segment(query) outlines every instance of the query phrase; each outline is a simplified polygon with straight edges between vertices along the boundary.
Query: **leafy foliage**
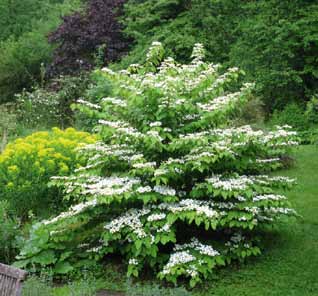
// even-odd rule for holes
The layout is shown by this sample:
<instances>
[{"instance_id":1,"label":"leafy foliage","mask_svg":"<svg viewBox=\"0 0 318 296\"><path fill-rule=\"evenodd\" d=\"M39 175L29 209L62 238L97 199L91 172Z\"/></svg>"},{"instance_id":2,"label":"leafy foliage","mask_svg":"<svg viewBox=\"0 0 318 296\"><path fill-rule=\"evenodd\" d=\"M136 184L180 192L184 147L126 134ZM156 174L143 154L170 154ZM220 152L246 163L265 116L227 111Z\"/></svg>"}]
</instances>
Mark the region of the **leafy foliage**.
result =
<instances>
[{"instance_id":1,"label":"leafy foliage","mask_svg":"<svg viewBox=\"0 0 318 296\"><path fill-rule=\"evenodd\" d=\"M271 119L271 123L275 125L285 124L289 124L295 128L299 130L305 130L309 128L309 122L305 114L305 112L303 108L296 103L293 103L289 104L281 111L276 110L273 114L273 115Z\"/></svg>"},{"instance_id":2,"label":"leafy foliage","mask_svg":"<svg viewBox=\"0 0 318 296\"><path fill-rule=\"evenodd\" d=\"M1 200L0 203L0 258L1 262L9 264L13 261L18 251L18 240L17 238L20 234L19 227L21 222L17 218L13 216L10 210L8 202Z\"/></svg>"},{"instance_id":3,"label":"leafy foliage","mask_svg":"<svg viewBox=\"0 0 318 296\"><path fill-rule=\"evenodd\" d=\"M79 108L99 120L96 128L103 140L80 149L89 162L70 177L55 177L53 183L64 188L65 198L71 198L80 202L54 218L35 224L28 241L20 253L18 266L52 267L55 274L65 274L77 268L100 261L108 254L120 254L128 265L128 276L137 276L146 268L151 268L160 278L175 283L180 278L188 278L192 287L212 273L215 268L229 264L234 260L242 261L247 257L260 254L261 250L257 234L283 217L295 214L285 196L274 193L277 188L288 189L294 182L293 178L271 177L263 174L281 167L281 156L286 154L288 146L297 145L297 135L286 126L267 132L259 130L254 132L250 126L228 127L234 118L235 111L251 97L253 84L240 84L242 72L237 68L228 69L224 74L220 74L216 65L203 62L204 48L199 43L194 47L190 64L179 64L171 58L163 60L164 50L160 43L154 42L147 55L145 65L132 65L126 70L115 72L106 68L96 72L110 80L113 87L112 97L105 97L95 104L85 101L79 101Z\"/></svg>"},{"instance_id":4,"label":"leafy foliage","mask_svg":"<svg viewBox=\"0 0 318 296\"><path fill-rule=\"evenodd\" d=\"M122 65L126 66L132 63L143 61L145 50L153 40L159 40L166 46L168 54L182 61L188 61L194 43L199 42L203 43L207 50L207 60L222 63L229 66L237 65L247 73L246 79L255 81L258 94L263 98L268 111L278 108L282 108L291 101L301 102L311 97L317 90L316 82L318 65L316 56L318 36L317 31L318 7L315 1L298 0L293 2L273 0L249 1L225 0L221 1L191 0L129 0L125 7L125 15L122 21L125 26L125 32L135 40L134 46L130 54L123 60Z\"/></svg>"},{"instance_id":5,"label":"leafy foliage","mask_svg":"<svg viewBox=\"0 0 318 296\"><path fill-rule=\"evenodd\" d=\"M305 99L309 99L317 90L317 86L315 82L318 76L318 61L315 53L318 49L318 5L314 2L298 0L293 2L272 0L270 1L260 1L248 3L247 7L249 16L248 19L240 24L241 34L231 49L230 56L230 61L236 64L246 70L250 79L256 77L258 84L258 90L262 95L269 110L280 109L287 104L294 101L303 104Z\"/></svg>"},{"instance_id":6,"label":"leafy foliage","mask_svg":"<svg viewBox=\"0 0 318 296\"><path fill-rule=\"evenodd\" d=\"M25 90L19 94L16 95L16 106L19 123L25 127L32 128L59 126L59 127L64 128L73 125L75 120L71 105L83 95L87 88L90 80L88 76L83 73L82 75L74 76L63 76L52 79L46 87L36 87L31 91Z\"/></svg>"},{"instance_id":7,"label":"leafy foliage","mask_svg":"<svg viewBox=\"0 0 318 296\"><path fill-rule=\"evenodd\" d=\"M125 40L121 32L121 25L117 22L116 18L120 13L124 0L89 0L86 9L82 12L77 12L64 18L63 22L57 30L51 33L49 39L51 43L58 44L54 54L54 60L51 66L51 73L70 73L77 72L84 69L91 69L96 61L96 54L98 55L97 60L97 64L106 63L116 60L127 51L127 40Z\"/></svg>"},{"instance_id":8,"label":"leafy foliage","mask_svg":"<svg viewBox=\"0 0 318 296\"><path fill-rule=\"evenodd\" d=\"M314 95L308 102L306 108L303 107L296 103L292 103L287 105L282 111L275 110L271 118L269 123L273 125L283 125L288 123L294 127L299 133L301 140L302 144L316 144L318 140L318 129L317 125L318 121L318 100Z\"/></svg>"},{"instance_id":9,"label":"leafy foliage","mask_svg":"<svg viewBox=\"0 0 318 296\"><path fill-rule=\"evenodd\" d=\"M0 22L4 22L0 32L4 34L0 43L0 102L12 101L15 93L21 92L23 88L28 88L41 80L41 63L47 64L50 61L53 49L53 46L48 43L47 38L47 34L51 31L56 28L60 21L60 16L66 14L79 6L79 0L55 1L51 0L41 1L37 0L15 1L1 0L0 3L5 8L0 10Z\"/></svg>"},{"instance_id":10,"label":"leafy foliage","mask_svg":"<svg viewBox=\"0 0 318 296\"><path fill-rule=\"evenodd\" d=\"M15 38L19 37L25 33L33 30L35 26L35 22L43 17L43 15L49 15L51 10L55 4L59 4L63 3L63 0L26 0L22 1L16 0L0 0L0 25L1 29L0 36L0 41L6 40L11 37Z\"/></svg>"},{"instance_id":11,"label":"leafy foliage","mask_svg":"<svg viewBox=\"0 0 318 296\"><path fill-rule=\"evenodd\" d=\"M41 214L55 211L63 208L61 201L61 195L55 190L49 190L47 186L50 177L56 175L66 175L71 173L84 159L77 159L75 149L83 144L94 143L95 137L87 133L77 131L71 128L64 131L55 128L50 132L37 132L25 138L18 139L8 145L2 154L0 154L0 200L8 200L10 207L20 218L26 219L28 215L28 211L32 210L34 214Z\"/></svg>"}]
</instances>

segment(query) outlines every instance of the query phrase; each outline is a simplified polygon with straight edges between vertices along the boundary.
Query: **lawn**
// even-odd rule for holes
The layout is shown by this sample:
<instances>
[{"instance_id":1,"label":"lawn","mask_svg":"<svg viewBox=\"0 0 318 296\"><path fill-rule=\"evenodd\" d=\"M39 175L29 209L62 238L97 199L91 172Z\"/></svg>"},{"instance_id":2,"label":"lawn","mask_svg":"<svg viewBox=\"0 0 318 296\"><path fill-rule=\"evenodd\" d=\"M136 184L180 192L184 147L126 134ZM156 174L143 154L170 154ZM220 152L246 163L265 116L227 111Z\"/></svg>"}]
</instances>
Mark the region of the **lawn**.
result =
<instances>
[{"instance_id":1,"label":"lawn","mask_svg":"<svg viewBox=\"0 0 318 296\"><path fill-rule=\"evenodd\" d=\"M303 218L291 220L287 223L283 223L273 232L267 236L265 250L262 256L236 266L231 266L219 271L217 275L193 291L194 296L206 296L210 295L225 296L233 295L238 296L318 296L318 290L318 167L318 146L301 146L293 152L296 162L293 168L279 173L283 175L298 179L298 184L293 190L287 193L294 207ZM125 283L123 273L115 272L114 268L107 269L105 279L100 281L98 285L113 290L122 290ZM56 289L56 295L66 295L57 292L62 289Z\"/></svg>"},{"instance_id":2,"label":"lawn","mask_svg":"<svg viewBox=\"0 0 318 296\"><path fill-rule=\"evenodd\" d=\"M205 287L194 293L199 296L215 295L220 296L230 295L241 296L245 295L252 296L314 296L318 295L318 146L301 146L294 152L294 156L297 162L293 168L279 173L282 175L297 178L298 184L293 190L287 193L294 207L303 218L298 220L292 221L286 225L281 225L273 235L269 237L266 249L263 255L254 260L250 260L244 265L234 269L228 268L219 273L216 280L206 282Z\"/></svg>"}]
</instances>

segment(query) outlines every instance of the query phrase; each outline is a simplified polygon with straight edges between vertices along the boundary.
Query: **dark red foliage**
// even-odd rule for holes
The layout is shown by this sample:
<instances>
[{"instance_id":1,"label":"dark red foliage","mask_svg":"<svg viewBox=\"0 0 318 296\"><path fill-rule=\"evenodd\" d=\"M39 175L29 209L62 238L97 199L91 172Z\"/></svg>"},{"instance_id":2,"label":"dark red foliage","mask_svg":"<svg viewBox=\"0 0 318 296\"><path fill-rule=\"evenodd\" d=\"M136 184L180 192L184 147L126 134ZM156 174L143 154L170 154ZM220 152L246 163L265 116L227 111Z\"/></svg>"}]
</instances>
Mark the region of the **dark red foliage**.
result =
<instances>
[{"instance_id":1,"label":"dark red foliage","mask_svg":"<svg viewBox=\"0 0 318 296\"><path fill-rule=\"evenodd\" d=\"M50 74L68 74L90 69L94 66L94 57L101 45L106 45L104 52L103 60L104 64L116 60L126 53L129 45L129 40L125 38L122 33L122 27L117 19L121 14L123 5L127 0L89 0L86 9L82 12L77 12L69 16L63 18L63 22L56 31L52 32L49 37L49 42L53 43L57 43L57 47L54 53L54 58L49 70Z\"/></svg>"}]
</instances>

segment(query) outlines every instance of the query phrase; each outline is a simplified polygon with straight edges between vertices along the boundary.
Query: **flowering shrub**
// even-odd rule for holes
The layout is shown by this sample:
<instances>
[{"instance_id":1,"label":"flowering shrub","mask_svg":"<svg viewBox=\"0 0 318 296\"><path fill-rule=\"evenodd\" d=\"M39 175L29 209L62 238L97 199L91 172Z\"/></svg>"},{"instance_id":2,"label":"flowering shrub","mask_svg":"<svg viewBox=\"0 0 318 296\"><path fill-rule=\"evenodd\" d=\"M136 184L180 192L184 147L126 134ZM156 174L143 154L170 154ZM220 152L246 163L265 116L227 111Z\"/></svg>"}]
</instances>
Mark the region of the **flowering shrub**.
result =
<instances>
[{"instance_id":1,"label":"flowering shrub","mask_svg":"<svg viewBox=\"0 0 318 296\"><path fill-rule=\"evenodd\" d=\"M284 196L275 193L275 188L289 188L295 181L284 177L271 177L263 174L281 166L280 158L289 146L297 144L297 135L286 126L268 132L252 130L249 126L229 127L237 109L249 99L253 85L245 84L239 87L240 69L232 68L220 75L217 66L203 62L204 50L200 43L194 47L191 64L181 65L169 57L162 61L164 53L160 43L155 42L148 53L145 65L131 65L127 70L116 72L105 68L98 73L108 78L113 84L113 95L102 99L97 105L81 100L80 108L99 119L96 129L100 134L102 141L81 148L89 162L70 177L54 177L53 182L64 189L66 197L76 199L80 202L56 217L34 225L30 239L20 253L18 266L52 267L55 273L66 273L83 265L94 264L108 254L119 253L128 265L128 275L138 276L146 266L157 272L158 277L175 283L179 277L188 278L192 287L209 275L215 268L261 253L257 233L282 217L296 214Z\"/></svg>"},{"instance_id":2,"label":"flowering shrub","mask_svg":"<svg viewBox=\"0 0 318 296\"><path fill-rule=\"evenodd\" d=\"M87 75L84 74L72 77L70 76L62 76L51 80L50 84L45 87L36 87L30 91L24 90L20 93L15 95L18 118L19 123L26 127L32 128L39 127L50 127L57 126L63 128L69 126L74 122L73 113L70 106L79 98L80 98L86 89L89 83L89 79Z\"/></svg>"},{"instance_id":3,"label":"flowering shrub","mask_svg":"<svg viewBox=\"0 0 318 296\"><path fill-rule=\"evenodd\" d=\"M54 207L61 208L60 201L60 196L56 190L49 191L47 184L51 176L58 175L68 175L78 166L83 163L83 159L77 157L76 148L86 144L95 143L95 137L87 133L77 131L71 128L64 131L54 127L51 132L37 132L25 138L20 138L9 144L0 156L0 200L8 200L12 207L20 217L26 217L29 210L39 213L43 209L50 210Z\"/></svg>"}]
</instances>

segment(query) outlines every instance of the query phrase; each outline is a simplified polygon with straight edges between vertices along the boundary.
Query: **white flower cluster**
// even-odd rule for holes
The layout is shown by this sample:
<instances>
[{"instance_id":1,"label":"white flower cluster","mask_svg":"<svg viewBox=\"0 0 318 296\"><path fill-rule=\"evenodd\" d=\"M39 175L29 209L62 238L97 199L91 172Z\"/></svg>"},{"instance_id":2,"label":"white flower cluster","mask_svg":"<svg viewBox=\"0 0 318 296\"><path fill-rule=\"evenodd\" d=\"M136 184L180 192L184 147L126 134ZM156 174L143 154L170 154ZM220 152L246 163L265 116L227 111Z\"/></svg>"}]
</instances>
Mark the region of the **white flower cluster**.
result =
<instances>
[{"instance_id":1,"label":"white flower cluster","mask_svg":"<svg viewBox=\"0 0 318 296\"><path fill-rule=\"evenodd\" d=\"M199 274L196 266L194 265L189 265L189 266L186 270L187 275L188 275L193 278L194 277L198 276L198 274Z\"/></svg>"},{"instance_id":2,"label":"white flower cluster","mask_svg":"<svg viewBox=\"0 0 318 296\"><path fill-rule=\"evenodd\" d=\"M239 190L242 191L246 190L249 187L254 184L270 186L274 184L294 184L296 180L286 177L280 176L276 176L272 177L264 175L253 175L249 176L243 175L237 175L231 178L224 178L220 175L215 175L205 180L215 188L221 189L227 191Z\"/></svg>"},{"instance_id":3,"label":"white flower cluster","mask_svg":"<svg viewBox=\"0 0 318 296\"><path fill-rule=\"evenodd\" d=\"M297 136L297 132L296 131L286 130L286 125L285 127L277 126L276 125L276 129L277 130L271 131L265 136L264 141L267 142L272 140L273 139L286 138L292 136Z\"/></svg>"},{"instance_id":4,"label":"white flower cluster","mask_svg":"<svg viewBox=\"0 0 318 296\"><path fill-rule=\"evenodd\" d=\"M96 206L98 203L97 199L94 199L89 201L81 203L71 207L69 211L65 212L64 212L50 220L46 220L42 221L42 224L47 225L55 223L63 219L69 218L78 214L89 208Z\"/></svg>"},{"instance_id":5,"label":"white flower cluster","mask_svg":"<svg viewBox=\"0 0 318 296\"><path fill-rule=\"evenodd\" d=\"M129 265L136 265L136 267L139 263L137 259L135 258L131 258L129 261Z\"/></svg>"},{"instance_id":6,"label":"white flower cluster","mask_svg":"<svg viewBox=\"0 0 318 296\"><path fill-rule=\"evenodd\" d=\"M174 251L179 251L188 250L186 249L194 250L198 252L203 255L206 255L212 257L219 256L220 254L219 252L215 250L212 246L203 244L196 238L192 238L190 243L185 244L181 245L176 244L174 248Z\"/></svg>"},{"instance_id":7,"label":"white flower cluster","mask_svg":"<svg viewBox=\"0 0 318 296\"><path fill-rule=\"evenodd\" d=\"M139 184L140 184L140 180L136 178L123 177L119 177L115 176L116 177L100 178L96 181L98 182L92 183L85 183L81 184L81 186L84 190L83 189L83 194L97 195L107 196L118 195L131 191L134 185Z\"/></svg>"},{"instance_id":8,"label":"white flower cluster","mask_svg":"<svg viewBox=\"0 0 318 296\"><path fill-rule=\"evenodd\" d=\"M276 162L280 161L280 158L270 158L268 159L256 159L256 163L264 164Z\"/></svg>"},{"instance_id":9,"label":"white flower cluster","mask_svg":"<svg viewBox=\"0 0 318 296\"><path fill-rule=\"evenodd\" d=\"M197 62L202 60L205 56L205 51L204 46L200 43L196 43L195 45L194 43L193 51L191 57L193 59L193 63L197 63Z\"/></svg>"},{"instance_id":10,"label":"white flower cluster","mask_svg":"<svg viewBox=\"0 0 318 296\"><path fill-rule=\"evenodd\" d=\"M100 246L94 247L87 250L85 251L88 253L97 253L101 251L103 247L102 245Z\"/></svg>"},{"instance_id":11,"label":"white flower cluster","mask_svg":"<svg viewBox=\"0 0 318 296\"><path fill-rule=\"evenodd\" d=\"M285 196L272 194L269 194L265 195L260 195L253 197L253 202L256 202L266 200L271 200L276 201L285 200L286 198Z\"/></svg>"},{"instance_id":12,"label":"white flower cluster","mask_svg":"<svg viewBox=\"0 0 318 296\"><path fill-rule=\"evenodd\" d=\"M126 107L127 105L127 103L123 100L118 98L106 97L107 98L103 98L102 101L103 102L108 103L112 103L110 104L116 105L122 107Z\"/></svg>"},{"instance_id":13,"label":"white flower cluster","mask_svg":"<svg viewBox=\"0 0 318 296\"><path fill-rule=\"evenodd\" d=\"M152 130L148 131L147 131L146 135L147 135L151 137L156 139L157 140L161 142L163 140L158 131Z\"/></svg>"},{"instance_id":14,"label":"white flower cluster","mask_svg":"<svg viewBox=\"0 0 318 296\"><path fill-rule=\"evenodd\" d=\"M143 226L141 221L140 218L141 217L150 213L150 209L145 208L140 210L135 209L131 209L125 214L119 217L114 219L103 227L111 233L116 233L120 232L123 228L128 227L132 230L132 232L136 234L139 238L143 238L147 236L144 230L143 231Z\"/></svg>"},{"instance_id":15,"label":"white flower cluster","mask_svg":"<svg viewBox=\"0 0 318 296\"><path fill-rule=\"evenodd\" d=\"M176 252L172 254L171 255L168 262L164 267L162 273L165 274L170 274L172 268L173 268L179 265L188 263L196 260L197 258L191 254L190 253L189 251L179 251L181 252Z\"/></svg>"},{"instance_id":16,"label":"white flower cluster","mask_svg":"<svg viewBox=\"0 0 318 296\"><path fill-rule=\"evenodd\" d=\"M86 171L97 168L99 166L104 164L104 161L98 161L96 162L95 162L91 164L89 164L85 166L78 168L73 171L76 173Z\"/></svg>"},{"instance_id":17,"label":"white flower cluster","mask_svg":"<svg viewBox=\"0 0 318 296\"><path fill-rule=\"evenodd\" d=\"M219 216L218 212L214 210L214 209L210 207L209 202L205 201L196 200L190 199L184 199L177 203L163 203L159 205L158 206L159 209L170 211L170 212L175 213L189 211L194 211L199 215L203 215L209 218L214 218Z\"/></svg>"},{"instance_id":18,"label":"white flower cluster","mask_svg":"<svg viewBox=\"0 0 318 296\"><path fill-rule=\"evenodd\" d=\"M144 163L135 163L133 164L133 168L140 169L151 168L151 169L155 168L156 164L156 162L148 162Z\"/></svg>"},{"instance_id":19,"label":"white flower cluster","mask_svg":"<svg viewBox=\"0 0 318 296\"><path fill-rule=\"evenodd\" d=\"M154 175L155 177L164 175L168 173L169 171L167 169L159 168L154 171Z\"/></svg>"},{"instance_id":20,"label":"white flower cluster","mask_svg":"<svg viewBox=\"0 0 318 296\"><path fill-rule=\"evenodd\" d=\"M139 186L136 190L136 192L141 194L145 193L152 192L152 188L149 186L141 186L140 188Z\"/></svg>"},{"instance_id":21,"label":"white flower cluster","mask_svg":"<svg viewBox=\"0 0 318 296\"><path fill-rule=\"evenodd\" d=\"M118 129L121 128L125 128L129 127L129 124L125 122L121 121L109 121L100 119L98 122L99 122L99 124L107 126Z\"/></svg>"},{"instance_id":22,"label":"white flower cluster","mask_svg":"<svg viewBox=\"0 0 318 296\"><path fill-rule=\"evenodd\" d=\"M176 190L172 188L165 186L161 186L157 185L153 188L154 192L156 192L162 195L173 196L177 195L176 194Z\"/></svg>"},{"instance_id":23,"label":"white flower cluster","mask_svg":"<svg viewBox=\"0 0 318 296\"><path fill-rule=\"evenodd\" d=\"M152 122L148 125L151 127L158 127L162 126L162 122L158 121L154 122Z\"/></svg>"},{"instance_id":24,"label":"white flower cluster","mask_svg":"<svg viewBox=\"0 0 318 296\"><path fill-rule=\"evenodd\" d=\"M166 232L170 232L171 228L171 225L167 223L161 228L157 229L158 234L159 233Z\"/></svg>"},{"instance_id":25,"label":"white flower cluster","mask_svg":"<svg viewBox=\"0 0 318 296\"><path fill-rule=\"evenodd\" d=\"M294 184L296 181L296 179L283 176L276 176L272 177L264 175L259 175L258 178L268 182L274 182L281 183Z\"/></svg>"},{"instance_id":26,"label":"white flower cluster","mask_svg":"<svg viewBox=\"0 0 318 296\"><path fill-rule=\"evenodd\" d=\"M77 99L77 103L83 105L92 109L97 109L95 110L101 109L101 106L92 103L81 99L79 99L78 101Z\"/></svg>"},{"instance_id":27,"label":"white flower cluster","mask_svg":"<svg viewBox=\"0 0 318 296\"><path fill-rule=\"evenodd\" d=\"M130 148L125 144L111 144L107 145L102 142L96 142L96 143L83 146L78 149L82 154L86 154L89 156L88 160L89 166L84 170L94 167L95 162L102 163L105 157L118 157L118 159L127 161L129 163L133 162L137 159L136 156L142 159L143 155L138 154L136 155L134 150Z\"/></svg>"},{"instance_id":28,"label":"white flower cluster","mask_svg":"<svg viewBox=\"0 0 318 296\"><path fill-rule=\"evenodd\" d=\"M285 126L283 127L278 127L277 131L270 132L266 132L261 130L253 130L250 126L246 125L241 127L224 129L214 129L186 134L181 134L178 139L174 141L180 145L186 143L190 141L199 141L197 140L208 142L212 139L215 143L215 137L222 141L227 139L233 141L232 145L236 147L245 146L247 143L252 142L262 145L265 144L269 146L274 148L278 146L296 145L299 143L294 138L296 137L297 133L293 131L287 130Z\"/></svg>"},{"instance_id":29,"label":"white flower cluster","mask_svg":"<svg viewBox=\"0 0 318 296\"><path fill-rule=\"evenodd\" d=\"M197 105L202 111L209 112L214 112L212 111L223 109L225 106L231 104L229 103L234 103L238 101L242 94L241 92L237 92L235 93L231 93L227 95L222 96L215 98L210 102L205 104L201 103L197 103Z\"/></svg>"},{"instance_id":30,"label":"white flower cluster","mask_svg":"<svg viewBox=\"0 0 318 296\"><path fill-rule=\"evenodd\" d=\"M236 233L231 236L229 241L225 243L225 247L226 245L228 247L230 251L232 251L239 248L239 247L243 247L242 246L247 249L251 247L251 245L250 244L246 242L246 237L244 236L240 233Z\"/></svg>"},{"instance_id":31,"label":"white flower cluster","mask_svg":"<svg viewBox=\"0 0 318 296\"><path fill-rule=\"evenodd\" d=\"M226 191L241 190L245 190L249 187L248 186L254 183L252 179L248 177L243 175L238 178L231 178L224 180L221 179L221 176L217 175L213 176L213 177L206 179L207 182L211 184L214 188L221 189Z\"/></svg>"},{"instance_id":32,"label":"white flower cluster","mask_svg":"<svg viewBox=\"0 0 318 296\"><path fill-rule=\"evenodd\" d=\"M149 222L158 221L162 220L166 218L166 214L162 213L158 213L160 214L152 214L147 217L147 221Z\"/></svg>"},{"instance_id":33,"label":"white flower cluster","mask_svg":"<svg viewBox=\"0 0 318 296\"><path fill-rule=\"evenodd\" d=\"M290 208L274 207L270 207L265 209L264 208L264 212L267 214L275 214L292 215L297 215L296 211L295 210Z\"/></svg>"}]
</instances>

